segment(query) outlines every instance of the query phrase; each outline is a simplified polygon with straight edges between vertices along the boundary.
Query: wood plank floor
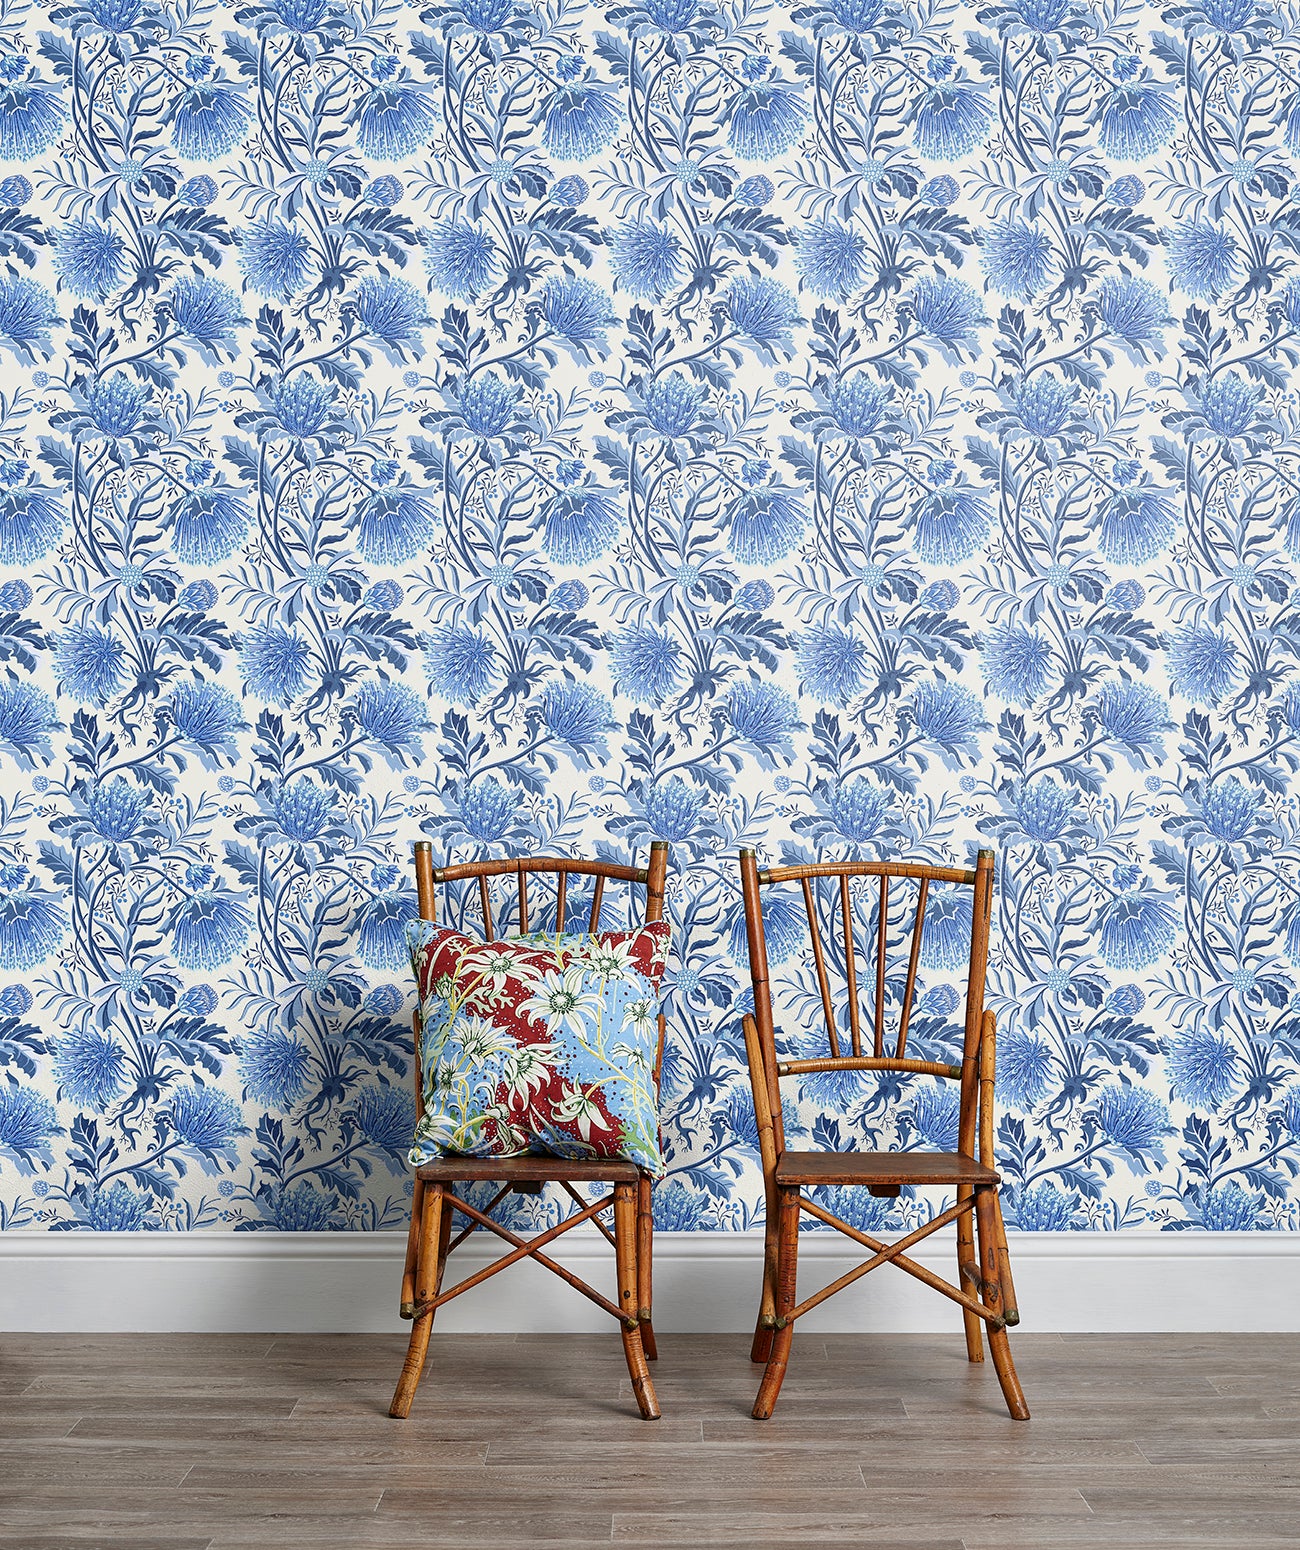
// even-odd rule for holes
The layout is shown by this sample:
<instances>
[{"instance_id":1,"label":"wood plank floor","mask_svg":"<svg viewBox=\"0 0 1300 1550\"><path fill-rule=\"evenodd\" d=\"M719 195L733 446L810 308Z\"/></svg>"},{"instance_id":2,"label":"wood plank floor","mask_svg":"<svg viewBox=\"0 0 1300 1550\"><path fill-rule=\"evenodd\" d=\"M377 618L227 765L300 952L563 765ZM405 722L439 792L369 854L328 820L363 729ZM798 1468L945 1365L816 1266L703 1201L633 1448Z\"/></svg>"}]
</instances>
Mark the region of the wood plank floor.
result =
<instances>
[{"instance_id":1,"label":"wood plank floor","mask_svg":"<svg viewBox=\"0 0 1300 1550\"><path fill-rule=\"evenodd\" d=\"M1032 1421L1008 1420L991 1366L970 1367L958 1331L951 1336L799 1337L775 1419L758 1424L747 1416L759 1378L744 1336L663 1336L655 1375L664 1419L646 1424L636 1417L618 1337L436 1337L411 1421L391 1422L385 1412L405 1342L390 1336L0 1335L0 1550L458 1550L615 1544L629 1550L712 1545L929 1550L1248 1550L1300 1548L1300 1336L1013 1336Z\"/></svg>"}]
</instances>

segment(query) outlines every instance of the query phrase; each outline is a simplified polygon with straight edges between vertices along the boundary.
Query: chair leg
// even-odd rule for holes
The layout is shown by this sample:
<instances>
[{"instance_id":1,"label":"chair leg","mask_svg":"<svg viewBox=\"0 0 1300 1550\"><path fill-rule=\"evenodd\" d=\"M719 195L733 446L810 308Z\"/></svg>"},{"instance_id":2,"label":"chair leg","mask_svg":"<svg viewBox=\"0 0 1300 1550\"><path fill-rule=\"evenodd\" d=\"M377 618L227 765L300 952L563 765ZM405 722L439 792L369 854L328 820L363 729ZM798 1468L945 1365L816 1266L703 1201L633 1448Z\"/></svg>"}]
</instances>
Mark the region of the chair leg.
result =
<instances>
[{"instance_id":1,"label":"chair leg","mask_svg":"<svg viewBox=\"0 0 1300 1550\"><path fill-rule=\"evenodd\" d=\"M793 1338L793 1323L789 1321L789 1314L796 1305L797 1262L800 1209L800 1189L796 1186L779 1190L779 1214L777 1228L776 1298L775 1305L776 1326L772 1332L771 1350L752 1413L755 1419L768 1419L772 1415L786 1371Z\"/></svg>"},{"instance_id":2,"label":"chair leg","mask_svg":"<svg viewBox=\"0 0 1300 1550\"><path fill-rule=\"evenodd\" d=\"M642 1344L647 1361L657 1361L657 1345L652 1321L653 1281L652 1277L653 1245L652 1180L643 1174L638 1183L637 1212L637 1248L638 1316L640 1321Z\"/></svg>"},{"instance_id":3,"label":"chair leg","mask_svg":"<svg viewBox=\"0 0 1300 1550\"><path fill-rule=\"evenodd\" d=\"M976 1259L974 1212L966 1212L957 1219L958 1285L969 1291L977 1289L979 1268ZM963 1308L964 1330L968 1360L973 1363L983 1363L984 1357L981 1329L982 1321L975 1314ZM959 1188L958 1199L969 1198L972 1192L969 1187Z\"/></svg>"},{"instance_id":4,"label":"chair leg","mask_svg":"<svg viewBox=\"0 0 1300 1550\"><path fill-rule=\"evenodd\" d=\"M415 1304L415 1282L420 1240L420 1226L425 1186L424 1181L417 1177L413 1182L412 1207L401 1289L400 1305L402 1317L408 1317Z\"/></svg>"},{"instance_id":5,"label":"chair leg","mask_svg":"<svg viewBox=\"0 0 1300 1550\"><path fill-rule=\"evenodd\" d=\"M619 1304L626 1316L622 1328L623 1346L634 1391L643 1419L659 1419L660 1412L643 1345L638 1317L637 1212L636 1190L631 1183L619 1183L614 1186L615 1241Z\"/></svg>"},{"instance_id":6,"label":"chair leg","mask_svg":"<svg viewBox=\"0 0 1300 1550\"><path fill-rule=\"evenodd\" d=\"M444 1241L442 1230L444 1213L443 1188L441 1184L427 1184L423 1194L414 1285L415 1302L437 1295ZM390 1417L404 1419L408 1417L424 1364L434 1316L432 1309L413 1321L407 1353L389 1411Z\"/></svg>"},{"instance_id":7,"label":"chair leg","mask_svg":"<svg viewBox=\"0 0 1300 1550\"><path fill-rule=\"evenodd\" d=\"M751 1349L751 1362L765 1362L770 1359L775 1331L776 1285L778 1252L779 1208L774 1198L768 1198L765 1216L763 1279L759 1312Z\"/></svg>"},{"instance_id":8,"label":"chair leg","mask_svg":"<svg viewBox=\"0 0 1300 1550\"><path fill-rule=\"evenodd\" d=\"M996 1197L991 1187L976 1189L976 1208L981 1267L983 1281L981 1301L995 1314L1003 1313L1003 1291L999 1275L999 1241ZM999 1323L998 1327L989 1326L988 1333L990 1353L1009 1412L1013 1419L1027 1420L1030 1413L1016 1373L1005 1326Z\"/></svg>"}]
</instances>

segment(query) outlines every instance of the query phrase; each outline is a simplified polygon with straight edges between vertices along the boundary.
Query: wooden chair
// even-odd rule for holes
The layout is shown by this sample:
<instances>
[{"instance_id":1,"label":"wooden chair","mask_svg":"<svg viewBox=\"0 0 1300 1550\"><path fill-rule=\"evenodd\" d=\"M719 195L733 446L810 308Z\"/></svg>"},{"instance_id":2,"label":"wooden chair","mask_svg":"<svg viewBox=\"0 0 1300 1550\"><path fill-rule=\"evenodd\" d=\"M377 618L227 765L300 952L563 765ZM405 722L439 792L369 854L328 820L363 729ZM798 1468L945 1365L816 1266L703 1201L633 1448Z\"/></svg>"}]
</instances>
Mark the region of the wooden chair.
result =
<instances>
[{"instance_id":1,"label":"wooden chair","mask_svg":"<svg viewBox=\"0 0 1300 1550\"><path fill-rule=\"evenodd\" d=\"M408 1417L425 1359L436 1309L523 1258L536 1260L619 1321L634 1392L643 1418L658 1419L660 1412L646 1360L657 1357L652 1321L652 1252L651 1177L633 1163L617 1159L572 1160L549 1156L494 1158L448 1156L417 1168L401 1296L401 1316L413 1321L408 1351L389 1412L394 1419ZM605 884L611 880L646 887L643 922L662 920L668 855L667 842L653 842L648 869L555 857L492 860L434 869L429 841L414 844L419 917L436 921L436 886L476 880L479 916L485 941L494 937L490 878L514 877L516 900L513 922L521 933L530 929L565 930L568 880L575 876L594 880L586 930L599 930ZM615 1250L618 1304L609 1300L543 1252L542 1248L586 1221L592 1221ZM557 1182L580 1210L528 1241L495 1222L489 1213L510 1192L537 1194L547 1182ZM442 1283L447 1258L479 1225L509 1243L512 1251L443 1292ZM498 1191L482 1210L455 1194L453 1184L494 1183ZM552 873L553 893L530 913L529 878ZM417 1011L414 1067L417 1119L424 1112ZM578 1190L583 1183L611 1183L612 1194L590 1203ZM664 1041L664 1017L660 1016L654 1078L657 1092ZM463 925L465 894L462 890L450 924ZM468 1224L452 1238L452 1219L458 1211ZM600 1216L612 1206L613 1232Z\"/></svg>"},{"instance_id":2,"label":"wooden chair","mask_svg":"<svg viewBox=\"0 0 1300 1550\"><path fill-rule=\"evenodd\" d=\"M797 1319L880 1264L892 1262L962 1306L969 1361L983 1361L980 1325L986 1326L994 1365L1011 1417L1027 1420L1029 1413L1013 1364L1006 1328L1019 1322L999 1199L993 1151L995 1018L983 1008L994 863L993 851L981 850L974 870L896 863L838 862L759 869L755 851L739 852L755 1011L743 1021L763 1165L767 1206L762 1297L751 1357L767 1364L752 1415L770 1418L783 1382ZM840 1071L909 1073L960 1082L957 1151L796 1152L785 1149L780 1081L803 1073ZM906 1051L929 888L934 882L972 890L972 912L962 1063L908 1058ZM763 889L792 882L800 885L808 918L817 994L829 1041L829 1058L778 1060L776 1053L762 902ZM845 1222L802 1192L816 1186L866 1187L875 1196L896 1196L904 1185L942 1188L954 1194L954 1203L890 1246ZM871 1251L871 1258L821 1291L797 1301L796 1276L801 1213L822 1221ZM905 978L890 974L890 879L918 881ZM957 1226L958 1284L951 1284L904 1252L953 1221ZM854 925L857 917L875 932L874 1007L869 1048L864 1052ZM898 996L898 1030L892 1053L884 1052L887 990ZM854 900L855 879L878 879L878 892L871 908ZM828 975L828 960L846 984L839 1021ZM848 1031L851 1053L842 1052L841 1032ZM901 953L906 930L891 939Z\"/></svg>"}]
</instances>

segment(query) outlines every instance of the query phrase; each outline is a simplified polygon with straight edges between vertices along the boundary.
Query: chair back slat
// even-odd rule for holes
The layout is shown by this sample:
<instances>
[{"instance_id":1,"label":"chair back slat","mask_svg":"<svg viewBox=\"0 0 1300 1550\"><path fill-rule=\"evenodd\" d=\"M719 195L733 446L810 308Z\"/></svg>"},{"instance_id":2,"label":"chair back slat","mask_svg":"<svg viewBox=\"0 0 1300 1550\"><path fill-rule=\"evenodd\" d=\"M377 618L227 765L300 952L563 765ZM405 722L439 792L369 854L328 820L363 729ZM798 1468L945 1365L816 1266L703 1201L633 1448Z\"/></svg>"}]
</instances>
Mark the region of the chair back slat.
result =
<instances>
[{"instance_id":1,"label":"chair back slat","mask_svg":"<svg viewBox=\"0 0 1300 1550\"><path fill-rule=\"evenodd\" d=\"M906 982L900 1016L899 1032L896 1053L899 1059L905 1057L908 1030L915 993L915 986L930 878L924 877L919 880L917 906L913 929Z\"/></svg>"},{"instance_id":2,"label":"chair back slat","mask_svg":"<svg viewBox=\"0 0 1300 1550\"><path fill-rule=\"evenodd\" d=\"M803 878L802 889L809 925L818 982L832 1053L837 1059L841 1053L817 915L810 879Z\"/></svg>"},{"instance_id":3,"label":"chair back slat","mask_svg":"<svg viewBox=\"0 0 1300 1550\"><path fill-rule=\"evenodd\" d=\"M860 1014L857 990L856 968L853 941L852 910L848 876L842 876L840 880L840 898L844 937L844 946L852 1052L855 1057L862 1057L861 1041Z\"/></svg>"},{"instance_id":4,"label":"chair back slat","mask_svg":"<svg viewBox=\"0 0 1300 1550\"><path fill-rule=\"evenodd\" d=\"M879 1059L883 1054L885 979L889 881L887 876L881 876L880 883L877 929L877 952L876 997L874 1027L874 1054Z\"/></svg>"},{"instance_id":5,"label":"chair back slat","mask_svg":"<svg viewBox=\"0 0 1300 1550\"><path fill-rule=\"evenodd\" d=\"M779 1078L817 1071L873 1071L961 1079L958 1143L961 1152L974 1156L978 1079L977 1060L986 976L993 869L993 852L981 851L974 870L894 862L819 863L759 870L754 853L741 851L741 873L755 1002L754 1018L768 1078L768 1097L774 1128L780 1128ZM971 897L970 951L961 1063L944 1058L943 1048L927 1060L908 1056L931 883L939 882ZM762 911L762 894L768 886L798 882L807 916L816 989L812 1004L821 1003L830 1059L778 1060ZM875 929L874 974L859 977L855 926L868 942ZM850 882L856 878L876 878L879 892L870 904L856 898ZM868 994L874 989L869 1048L864 1047L860 990ZM906 953L906 978L890 976L890 961L897 954L899 971ZM832 907L818 887L838 884L838 898ZM840 1033L847 1020L850 1050L843 1050ZM839 984L838 995L831 988L832 969ZM897 1010L896 1036L891 1036L894 1006ZM951 915L942 921L951 930Z\"/></svg>"},{"instance_id":6,"label":"chair back slat","mask_svg":"<svg viewBox=\"0 0 1300 1550\"><path fill-rule=\"evenodd\" d=\"M488 882L486 876L480 876L478 880L479 884L480 905L481 917L485 940L491 940L493 936L493 921Z\"/></svg>"},{"instance_id":7,"label":"chair back slat","mask_svg":"<svg viewBox=\"0 0 1300 1550\"><path fill-rule=\"evenodd\" d=\"M590 932L598 932L605 881L605 877L603 875L595 877L588 927Z\"/></svg>"},{"instance_id":8,"label":"chair back slat","mask_svg":"<svg viewBox=\"0 0 1300 1550\"><path fill-rule=\"evenodd\" d=\"M560 872L557 878L556 913L556 932L563 932L565 924L568 872Z\"/></svg>"},{"instance_id":9,"label":"chair back slat","mask_svg":"<svg viewBox=\"0 0 1300 1550\"><path fill-rule=\"evenodd\" d=\"M521 866L517 875L518 917L518 928L521 935L529 930L528 889L527 873Z\"/></svg>"}]
</instances>

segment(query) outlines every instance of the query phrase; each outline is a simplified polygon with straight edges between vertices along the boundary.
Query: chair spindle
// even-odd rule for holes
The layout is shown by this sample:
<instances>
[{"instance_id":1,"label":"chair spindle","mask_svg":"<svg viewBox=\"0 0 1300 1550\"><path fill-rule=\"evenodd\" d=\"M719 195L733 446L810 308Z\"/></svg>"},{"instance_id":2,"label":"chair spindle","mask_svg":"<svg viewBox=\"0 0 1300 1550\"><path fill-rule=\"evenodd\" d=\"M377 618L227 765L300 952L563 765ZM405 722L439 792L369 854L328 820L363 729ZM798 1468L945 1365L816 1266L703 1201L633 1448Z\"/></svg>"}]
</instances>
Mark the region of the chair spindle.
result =
<instances>
[{"instance_id":1,"label":"chair spindle","mask_svg":"<svg viewBox=\"0 0 1300 1550\"><path fill-rule=\"evenodd\" d=\"M896 1054L901 1059L905 1055L907 1035L913 1001L929 882L928 878L920 878L916 916L913 930L908 969L900 1021L899 1035Z\"/></svg>"},{"instance_id":2,"label":"chair spindle","mask_svg":"<svg viewBox=\"0 0 1300 1550\"><path fill-rule=\"evenodd\" d=\"M852 915L848 876L840 876L841 909L843 920L846 971L852 1052L854 1057L862 1056L860 1020L856 978L856 966L853 942Z\"/></svg>"},{"instance_id":3,"label":"chair spindle","mask_svg":"<svg viewBox=\"0 0 1300 1550\"><path fill-rule=\"evenodd\" d=\"M883 1057L884 1005L888 901L888 878L882 875L880 883L877 935L876 995L874 1034L874 1053L877 1058Z\"/></svg>"},{"instance_id":4,"label":"chair spindle","mask_svg":"<svg viewBox=\"0 0 1300 1550\"><path fill-rule=\"evenodd\" d=\"M818 982L833 1058L840 1058L841 1053L820 934L815 904L809 879L803 878L802 888L809 925Z\"/></svg>"}]
</instances>

